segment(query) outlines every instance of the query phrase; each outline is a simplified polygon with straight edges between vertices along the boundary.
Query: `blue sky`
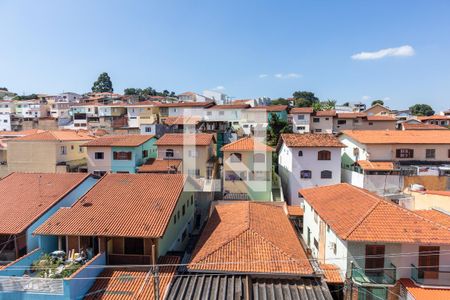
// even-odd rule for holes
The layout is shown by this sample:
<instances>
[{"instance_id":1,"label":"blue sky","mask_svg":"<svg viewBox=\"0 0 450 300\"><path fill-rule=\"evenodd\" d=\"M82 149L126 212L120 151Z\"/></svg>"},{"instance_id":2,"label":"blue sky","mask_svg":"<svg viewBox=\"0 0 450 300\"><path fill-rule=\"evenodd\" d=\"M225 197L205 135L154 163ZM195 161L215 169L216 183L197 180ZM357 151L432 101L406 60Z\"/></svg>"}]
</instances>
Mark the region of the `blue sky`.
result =
<instances>
[{"instance_id":1,"label":"blue sky","mask_svg":"<svg viewBox=\"0 0 450 300\"><path fill-rule=\"evenodd\" d=\"M156 1L26 1L0 0L0 37L0 84L20 94L37 92L54 93L65 91L88 92L100 72L107 71L112 78L115 91L122 92L124 88L151 86L159 90L167 89L179 92L190 90L200 92L204 89L221 88L230 96L241 98L264 96L275 97L288 97L296 90L314 91L322 99L335 98L338 102L383 99L389 107L400 108L416 103L429 103L437 110L450 108L450 1L274 1L231 0L223 1L172 0ZM362 52L375 52L383 49L391 49L375 53L356 55Z\"/></svg>"}]
</instances>

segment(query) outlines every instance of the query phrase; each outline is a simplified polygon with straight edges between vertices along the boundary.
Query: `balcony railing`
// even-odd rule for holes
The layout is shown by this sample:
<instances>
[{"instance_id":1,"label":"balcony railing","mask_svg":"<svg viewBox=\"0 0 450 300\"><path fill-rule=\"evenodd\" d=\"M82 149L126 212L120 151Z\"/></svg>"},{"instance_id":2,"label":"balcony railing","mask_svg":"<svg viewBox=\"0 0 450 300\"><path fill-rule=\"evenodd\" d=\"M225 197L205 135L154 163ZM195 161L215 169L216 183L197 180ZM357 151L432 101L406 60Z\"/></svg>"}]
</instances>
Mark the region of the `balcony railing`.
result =
<instances>
[{"instance_id":1,"label":"balcony railing","mask_svg":"<svg viewBox=\"0 0 450 300\"><path fill-rule=\"evenodd\" d=\"M371 285L375 284L386 285L391 285L395 284L396 280L396 267L391 262L388 267L381 269L375 269L365 270L354 265L352 267L352 279L357 283L363 285L367 284Z\"/></svg>"},{"instance_id":2,"label":"balcony railing","mask_svg":"<svg viewBox=\"0 0 450 300\"><path fill-rule=\"evenodd\" d=\"M439 269L438 271L432 270L426 267L417 267L413 264L411 264L411 279L420 285L429 286L450 286L450 270L443 270Z\"/></svg>"}]
</instances>

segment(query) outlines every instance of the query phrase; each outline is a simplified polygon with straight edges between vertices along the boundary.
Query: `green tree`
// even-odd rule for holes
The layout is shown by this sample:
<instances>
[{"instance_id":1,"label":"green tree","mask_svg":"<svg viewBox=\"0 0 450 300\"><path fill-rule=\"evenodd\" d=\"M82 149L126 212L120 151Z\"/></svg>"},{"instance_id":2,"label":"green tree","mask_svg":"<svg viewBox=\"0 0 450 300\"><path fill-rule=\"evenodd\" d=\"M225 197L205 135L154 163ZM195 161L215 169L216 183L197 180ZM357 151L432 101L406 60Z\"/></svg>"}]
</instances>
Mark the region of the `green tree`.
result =
<instances>
[{"instance_id":1,"label":"green tree","mask_svg":"<svg viewBox=\"0 0 450 300\"><path fill-rule=\"evenodd\" d=\"M293 95L295 106L300 107L308 107L312 106L313 103L319 102L319 98L316 97L314 93L306 91L297 91L293 93Z\"/></svg>"},{"instance_id":2,"label":"green tree","mask_svg":"<svg viewBox=\"0 0 450 300\"><path fill-rule=\"evenodd\" d=\"M283 98L279 98L271 101L271 105L288 105L289 101L287 99Z\"/></svg>"},{"instance_id":3,"label":"green tree","mask_svg":"<svg viewBox=\"0 0 450 300\"><path fill-rule=\"evenodd\" d=\"M98 78L97 81L95 81L92 87L92 92L97 93L105 92L109 92L111 93L113 92L113 88L111 80L108 74L109 73L103 72L105 73L101 73Z\"/></svg>"},{"instance_id":4,"label":"green tree","mask_svg":"<svg viewBox=\"0 0 450 300\"><path fill-rule=\"evenodd\" d=\"M4 91L8 91L9 90L5 87L0 87L0 90Z\"/></svg>"},{"instance_id":5,"label":"green tree","mask_svg":"<svg viewBox=\"0 0 450 300\"><path fill-rule=\"evenodd\" d=\"M325 103L322 103L323 110L331 110L335 109L336 103L336 101L332 99L328 99Z\"/></svg>"},{"instance_id":6,"label":"green tree","mask_svg":"<svg viewBox=\"0 0 450 300\"><path fill-rule=\"evenodd\" d=\"M272 146L276 146L281 133L292 133L292 128L288 123L288 122L279 118L277 114L273 113L272 112L271 117L268 125L267 134L267 143Z\"/></svg>"},{"instance_id":7,"label":"green tree","mask_svg":"<svg viewBox=\"0 0 450 300\"><path fill-rule=\"evenodd\" d=\"M426 104L415 104L409 108L411 112L412 115L419 116L429 116L434 115L435 112L430 105Z\"/></svg>"},{"instance_id":8,"label":"green tree","mask_svg":"<svg viewBox=\"0 0 450 300\"><path fill-rule=\"evenodd\" d=\"M377 104L384 105L384 101L379 99L377 100L372 101L371 105L373 106Z\"/></svg>"}]
</instances>

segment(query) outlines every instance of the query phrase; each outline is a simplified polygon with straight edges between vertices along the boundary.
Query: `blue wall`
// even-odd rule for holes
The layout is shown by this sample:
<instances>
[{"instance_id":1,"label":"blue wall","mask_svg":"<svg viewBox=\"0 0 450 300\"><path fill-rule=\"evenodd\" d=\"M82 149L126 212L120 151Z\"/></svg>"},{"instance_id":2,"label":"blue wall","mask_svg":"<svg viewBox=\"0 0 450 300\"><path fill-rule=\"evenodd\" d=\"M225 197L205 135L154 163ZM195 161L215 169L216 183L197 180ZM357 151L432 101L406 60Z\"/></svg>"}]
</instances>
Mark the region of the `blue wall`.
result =
<instances>
[{"instance_id":1,"label":"blue wall","mask_svg":"<svg viewBox=\"0 0 450 300\"><path fill-rule=\"evenodd\" d=\"M138 167L142 165L147 159L152 158L156 158L157 154L157 149L155 145L156 139L157 138L153 138L138 147L111 147L111 157L112 159L111 164L111 168L112 172L123 172L136 173ZM114 160L113 156L113 152L119 152L122 151L127 152L132 151L132 160ZM143 158L143 153L144 149L148 151L148 156Z\"/></svg>"},{"instance_id":2,"label":"blue wall","mask_svg":"<svg viewBox=\"0 0 450 300\"><path fill-rule=\"evenodd\" d=\"M31 234L50 217L61 207L69 207L88 191L96 182L97 180L92 177L89 177L85 180L68 194L55 205L45 213L28 228L26 232L27 246L27 253L39 247L39 241L37 237Z\"/></svg>"},{"instance_id":3,"label":"blue wall","mask_svg":"<svg viewBox=\"0 0 450 300\"><path fill-rule=\"evenodd\" d=\"M32 264L32 262L36 260L42 256L43 252L41 249L36 249L36 251L28 255L23 257L15 262L10 264L9 266L2 270L0 270L0 276L22 276L27 268Z\"/></svg>"}]
</instances>

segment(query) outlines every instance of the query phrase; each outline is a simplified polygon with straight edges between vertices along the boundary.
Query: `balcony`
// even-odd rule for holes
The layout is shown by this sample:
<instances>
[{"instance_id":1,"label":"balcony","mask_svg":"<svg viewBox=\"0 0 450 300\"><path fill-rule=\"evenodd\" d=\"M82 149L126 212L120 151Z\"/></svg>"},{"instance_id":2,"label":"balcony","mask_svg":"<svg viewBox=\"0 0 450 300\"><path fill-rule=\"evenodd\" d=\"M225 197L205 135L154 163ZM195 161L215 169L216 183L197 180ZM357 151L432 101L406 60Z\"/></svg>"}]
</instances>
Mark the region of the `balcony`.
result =
<instances>
[{"instance_id":1,"label":"balcony","mask_svg":"<svg viewBox=\"0 0 450 300\"><path fill-rule=\"evenodd\" d=\"M389 267L381 269L377 269L365 270L361 268L354 265L352 267L352 278L355 283L362 285L394 285L396 282L396 267L390 262Z\"/></svg>"},{"instance_id":2,"label":"balcony","mask_svg":"<svg viewBox=\"0 0 450 300\"><path fill-rule=\"evenodd\" d=\"M439 268L437 271L433 270L426 270L430 268L422 267L417 267L413 264L411 264L411 279L419 285L424 286L450 286L450 268L444 269Z\"/></svg>"}]
</instances>

